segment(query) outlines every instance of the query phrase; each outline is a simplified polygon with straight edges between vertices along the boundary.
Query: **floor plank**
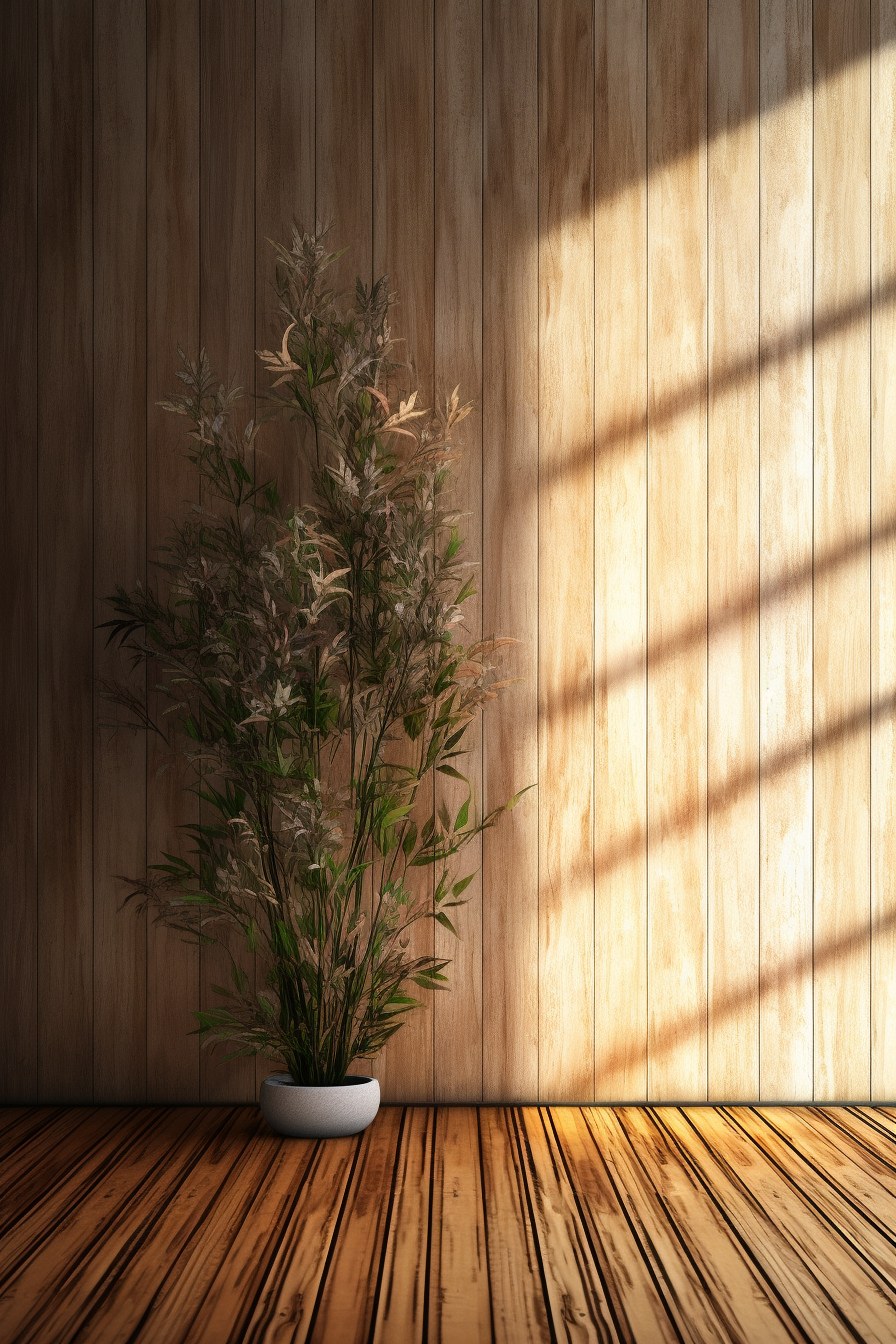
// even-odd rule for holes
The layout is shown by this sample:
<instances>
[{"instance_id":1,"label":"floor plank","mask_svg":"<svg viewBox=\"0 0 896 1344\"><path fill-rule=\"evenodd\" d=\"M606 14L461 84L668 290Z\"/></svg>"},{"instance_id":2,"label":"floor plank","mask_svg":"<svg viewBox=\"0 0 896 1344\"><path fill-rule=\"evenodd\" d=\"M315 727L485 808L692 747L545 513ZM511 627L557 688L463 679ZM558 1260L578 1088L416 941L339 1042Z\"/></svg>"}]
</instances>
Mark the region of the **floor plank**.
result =
<instances>
[{"instance_id":1,"label":"floor plank","mask_svg":"<svg viewBox=\"0 0 896 1344\"><path fill-rule=\"evenodd\" d=\"M554 1321L562 1320L573 1338L584 1340L614 1340L618 1337L597 1268L591 1256L587 1233L571 1185L563 1179L561 1166L542 1111L527 1108L518 1112L518 1131L523 1169L528 1186L534 1229L539 1245L549 1312Z\"/></svg>"},{"instance_id":2,"label":"floor plank","mask_svg":"<svg viewBox=\"0 0 896 1344\"><path fill-rule=\"evenodd\" d=\"M617 1319L628 1323L627 1338L674 1342L678 1337L652 1269L643 1254L643 1248L627 1213L595 1135L578 1108L558 1108L552 1114L552 1120L572 1184L578 1191L592 1246L603 1250L603 1273L614 1302Z\"/></svg>"},{"instance_id":3,"label":"floor plank","mask_svg":"<svg viewBox=\"0 0 896 1344\"><path fill-rule=\"evenodd\" d=\"M0 1340L234 1344L310 1340L386 1344L618 1341L628 1344L892 1343L896 1330L896 1114L884 1108L750 1107L569 1107L385 1107L362 1136L325 1142L285 1139L271 1133L255 1108L41 1108L13 1116L7 1137L19 1132L0 1167Z\"/></svg>"},{"instance_id":4,"label":"floor plank","mask_svg":"<svg viewBox=\"0 0 896 1344\"><path fill-rule=\"evenodd\" d=\"M432 1343L489 1344L492 1338L480 1148L476 1110L466 1107L440 1108L437 1114L429 1267L430 1302L429 1339Z\"/></svg>"},{"instance_id":5,"label":"floor plank","mask_svg":"<svg viewBox=\"0 0 896 1344\"><path fill-rule=\"evenodd\" d=\"M621 1127L618 1113L595 1109L585 1113L597 1144L604 1155L644 1254L661 1289L667 1309L675 1322L678 1337L687 1341L716 1341L720 1344L728 1344L729 1337L707 1287L678 1235L675 1224L670 1218L664 1202Z\"/></svg>"},{"instance_id":6,"label":"floor plank","mask_svg":"<svg viewBox=\"0 0 896 1344\"><path fill-rule=\"evenodd\" d=\"M373 1333L374 1344L399 1344L409 1339L422 1340L425 1323L426 1265L430 1220L432 1159L435 1131L435 1113L431 1108L413 1107L408 1110L396 1167L393 1213L389 1226L380 1278Z\"/></svg>"},{"instance_id":7,"label":"floor plank","mask_svg":"<svg viewBox=\"0 0 896 1344\"><path fill-rule=\"evenodd\" d=\"M120 1143L112 1160L112 1169L104 1172L79 1200L68 1200L68 1186L61 1187L57 1196L62 1216L53 1226L53 1236L39 1240L20 1235L17 1227L9 1234L10 1251L19 1251L16 1267L4 1289L0 1317L0 1335L15 1340L60 1338L79 1325L97 1278L119 1266L121 1256L129 1258L142 1227L154 1217L161 1201L165 1201L229 1114L192 1111L173 1112L160 1129L147 1124L133 1141ZM20 1229L27 1233L27 1222Z\"/></svg>"},{"instance_id":8,"label":"floor plank","mask_svg":"<svg viewBox=\"0 0 896 1344\"><path fill-rule=\"evenodd\" d=\"M727 1223L759 1267L775 1285L808 1339L843 1341L856 1339L847 1319L825 1291L822 1284L774 1222L769 1205L745 1183L727 1155L728 1143L712 1148L698 1130L691 1112L665 1109L659 1113L661 1125L673 1136L682 1159L690 1164L711 1196L724 1211Z\"/></svg>"},{"instance_id":9,"label":"floor plank","mask_svg":"<svg viewBox=\"0 0 896 1344\"><path fill-rule=\"evenodd\" d=\"M520 1339L550 1340L550 1332L542 1280L540 1255L533 1234L527 1190L521 1173L517 1137L512 1115L508 1108L491 1107L480 1110L480 1139L484 1180L484 1196L487 1213L486 1229L490 1278L492 1327L496 1344L512 1344Z\"/></svg>"},{"instance_id":10,"label":"floor plank","mask_svg":"<svg viewBox=\"0 0 896 1344\"><path fill-rule=\"evenodd\" d=\"M382 1109L363 1137L354 1179L346 1207L342 1230L335 1246L326 1283L322 1291L311 1337L316 1341L339 1340L341 1344L366 1344L374 1308L379 1267L390 1208L390 1186L396 1170L403 1117L402 1109L390 1107Z\"/></svg>"},{"instance_id":11,"label":"floor plank","mask_svg":"<svg viewBox=\"0 0 896 1344\"><path fill-rule=\"evenodd\" d=\"M116 1125L120 1115L108 1108L97 1111L80 1107L63 1110L28 1140L23 1140L19 1149L4 1158L0 1174L0 1236L70 1173L74 1153L89 1152L94 1145L102 1142Z\"/></svg>"},{"instance_id":12,"label":"floor plank","mask_svg":"<svg viewBox=\"0 0 896 1344\"><path fill-rule=\"evenodd\" d=\"M136 1112L129 1116L125 1112L119 1124L110 1129L96 1145L76 1150L76 1156L63 1183L49 1189L23 1219L12 1222L0 1238L0 1286L4 1285L31 1254L41 1255L43 1248L51 1246L63 1221L76 1216L82 1204L89 1208L93 1202L108 1201L120 1170L132 1157L152 1127L154 1145L157 1150L167 1128L164 1116L154 1122L147 1113ZM183 1113L177 1112L175 1137L181 1137Z\"/></svg>"},{"instance_id":13,"label":"floor plank","mask_svg":"<svg viewBox=\"0 0 896 1344\"><path fill-rule=\"evenodd\" d=\"M699 1127L710 1143L726 1148L729 1159L744 1183L774 1215L774 1222L838 1307L844 1321L849 1322L862 1339L886 1341L891 1339L896 1325L896 1312L881 1286L845 1244L836 1240L818 1217L815 1208L799 1189L793 1187L769 1161L764 1153L743 1140L746 1136L732 1115L708 1109L699 1111Z\"/></svg>"}]
</instances>

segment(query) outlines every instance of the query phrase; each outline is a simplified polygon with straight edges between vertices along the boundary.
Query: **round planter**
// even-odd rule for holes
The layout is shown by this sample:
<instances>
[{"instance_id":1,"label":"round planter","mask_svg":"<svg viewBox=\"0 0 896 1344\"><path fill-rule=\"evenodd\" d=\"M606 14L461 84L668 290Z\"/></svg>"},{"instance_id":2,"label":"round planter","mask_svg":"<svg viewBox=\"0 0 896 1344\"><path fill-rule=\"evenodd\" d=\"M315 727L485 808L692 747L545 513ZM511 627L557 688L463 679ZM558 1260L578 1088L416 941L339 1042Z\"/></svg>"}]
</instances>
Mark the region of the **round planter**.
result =
<instances>
[{"instance_id":1,"label":"round planter","mask_svg":"<svg viewBox=\"0 0 896 1344\"><path fill-rule=\"evenodd\" d=\"M369 1125L378 1111L380 1096L379 1082L374 1078L349 1075L340 1084L325 1086L297 1086L289 1073L277 1073L262 1081L260 1092L260 1106L266 1121L277 1133L291 1137L320 1138L342 1137L359 1133Z\"/></svg>"}]
</instances>

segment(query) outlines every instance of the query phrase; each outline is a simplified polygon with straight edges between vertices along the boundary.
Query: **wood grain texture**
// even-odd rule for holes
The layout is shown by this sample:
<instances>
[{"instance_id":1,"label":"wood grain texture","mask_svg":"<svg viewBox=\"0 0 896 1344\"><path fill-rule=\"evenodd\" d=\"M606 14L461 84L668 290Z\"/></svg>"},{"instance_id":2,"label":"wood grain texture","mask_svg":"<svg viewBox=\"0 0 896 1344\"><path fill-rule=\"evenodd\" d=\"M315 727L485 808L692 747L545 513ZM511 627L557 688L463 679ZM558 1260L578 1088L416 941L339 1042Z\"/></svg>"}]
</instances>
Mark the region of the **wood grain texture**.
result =
<instances>
[{"instance_id":1,"label":"wood grain texture","mask_svg":"<svg viewBox=\"0 0 896 1344\"><path fill-rule=\"evenodd\" d=\"M538 780L537 695L538 558L538 136L536 0L485 0L483 15L483 387L482 391L483 507L482 621L484 633L518 640L507 659L508 673L520 682L490 706L483 722L483 804L488 810ZM530 1101L538 1096L538 797L533 788L513 811L483 836L483 1095L486 1100ZM505 264L509 251L515 257L512 269Z\"/></svg>"},{"instance_id":2,"label":"wood grain texture","mask_svg":"<svg viewBox=\"0 0 896 1344\"><path fill-rule=\"evenodd\" d=\"M814 938L816 951L814 978L815 1098L821 1100L868 1100L870 1096L870 539L870 123L869 8L861 3L822 3L813 6L815 78L814 129L814 296L816 317L856 305L855 318L839 332L837 342L816 341L814 358L813 675ZM820 559L855 542L850 561L820 573ZM830 954L819 964L819 949Z\"/></svg>"},{"instance_id":3,"label":"wood grain texture","mask_svg":"<svg viewBox=\"0 0 896 1344\"><path fill-rule=\"evenodd\" d=\"M405 1113L399 1108L387 1108L380 1121L366 1131L361 1141L357 1164L346 1203L344 1217L327 1270L327 1278L316 1307L312 1337L320 1341L339 1340L349 1344L367 1344L377 1301L378 1275L392 1204L385 1194L394 1187L395 1171L399 1157ZM354 1284L354 1291L346 1291L349 1284Z\"/></svg>"},{"instance_id":4,"label":"wood grain texture","mask_svg":"<svg viewBox=\"0 0 896 1344\"><path fill-rule=\"evenodd\" d=\"M807 1262L783 1233L778 1219L769 1217L769 1203L763 1198L764 1192L753 1187L749 1165L742 1162L739 1135L716 1126L710 1139L701 1112L683 1113L664 1108L659 1114L663 1128L673 1137L677 1151L725 1211L731 1232L747 1250L757 1266L776 1287L787 1303L792 1317L809 1337L843 1341L854 1338L849 1318L843 1314L811 1270L807 1274Z\"/></svg>"},{"instance_id":5,"label":"wood grain texture","mask_svg":"<svg viewBox=\"0 0 896 1344\"><path fill-rule=\"evenodd\" d=\"M255 0L254 169L255 319L254 350L278 348L284 326L275 287L275 245L291 247L294 229L313 230L317 213L315 180L317 107L315 0L292 4L279 0ZM273 420L255 446L256 466L262 480L276 478L282 504L288 508L306 504L311 496L309 462L310 434L304 424L281 416ZM253 388L261 414L271 381L257 361L253 361ZM255 1090L271 1070L271 1061L260 1056L255 1059ZM329 87L334 75L324 62L323 88ZM263 978L266 971L259 958L255 976ZM326 39L321 39L322 55L327 56Z\"/></svg>"},{"instance_id":6,"label":"wood grain texture","mask_svg":"<svg viewBox=\"0 0 896 1344\"><path fill-rule=\"evenodd\" d=\"M259 1185L240 1185L236 1192L242 1197L226 1210L225 1240L209 1245L210 1233L199 1237L183 1263L182 1273L170 1288L169 1300L162 1305L159 1317L160 1333L170 1328L172 1338L180 1337L207 1344L245 1332L258 1300L269 1281L271 1267L286 1233L288 1222L303 1195L319 1149L314 1143L276 1142L271 1146L271 1136L263 1130L261 1141L269 1153L268 1169Z\"/></svg>"},{"instance_id":7,"label":"wood grain texture","mask_svg":"<svg viewBox=\"0 0 896 1344\"><path fill-rule=\"evenodd\" d=\"M374 1344L400 1344L411 1338L423 1339L428 1319L427 1276L421 1262L429 1237L436 1116L431 1108L409 1107L406 1111L395 1169L391 1217L388 1226L380 1270L377 1304L371 1337Z\"/></svg>"},{"instance_id":8,"label":"wood grain texture","mask_svg":"<svg viewBox=\"0 0 896 1344\"><path fill-rule=\"evenodd\" d=\"M37 13L34 6L19 0L3 7L0 16L0 121L5 129L0 142L0 169L5 186L0 201L4 306L0 324L0 365L8 374L3 390L6 421L3 467L8 486L15 490L15 507L7 509L0 539L0 570L5 576L0 622L3 691L0 697L0 739L5 743L7 766L0 781L0 813L5 819L5 841L0 852L0 895L8 928L0 952L0 1017L7 1026L0 1036L0 1095L11 1102L37 1097L37 719L38 615L36 606L38 489L37 398L38 275L37 270Z\"/></svg>"},{"instance_id":9,"label":"wood grain texture","mask_svg":"<svg viewBox=\"0 0 896 1344\"><path fill-rule=\"evenodd\" d=\"M18 1323L21 1339L45 1340L70 1331L94 1334L97 1310L104 1303L109 1319L105 1337L121 1338L122 1331L139 1326L143 1313L140 1309L175 1256L187 1226L215 1196L229 1167L241 1156L244 1144L227 1143L240 1115L221 1109L204 1113L188 1129L188 1116L175 1110L170 1133L177 1138L171 1150L154 1142L151 1130L117 1179L108 1183L101 1217L85 1223L91 1239L84 1248L90 1265L79 1265L74 1273L59 1272L54 1281L52 1268L48 1280L57 1290ZM118 1292L108 1283L116 1263L139 1245L148 1251L133 1281ZM48 1270L31 1263L16 1280L11 1300L25 1308L37 1275ZM64 1262L72 1244L64 1234L60 1238L60 1259Z\"/></svg>"},{"instance_id":10,"label":"wood grain texture","mask_svg":"<svg viewBox=\"0 0 896 1344\"><path fill-rule=\"evenodd\" d=\"M247 1337L273 1340L278 1336L301 1340L308 1338L313 1330L318 1296L337 1231L341 1225L341 1215L358 1159L360 1139L340 1139L316 1145L301 1206L294 1206L291 1217L280 1237L276 1252L247 1326Z\"/></svg>"},{"instance_id":11,"label":"wood grain texture","mask_svg":"<svg viewBox=\"0 0 896 1344\"><path fill-rule=\"evenodd\" d=\"M527 1108L517 1113L521 1163L528 1190L533 1232L538 1245L545 1297L551 1320L563 1319L579 1339L592 1341L613 1338L613 1319L598 1265L591 1252L575 1186L568 1179L561 1162L557 1160L553 1131L546 1111Z\"/></svg>"},{"instance_id":12,"label":"wood grain texture","mask_svg":"<svg viewBox=\"0 0 896 1344\"><path fill-rule=\"evenodd\" d=\"M871 707L889 705L889 710L871 713L871 1100L883 1100L896 1096L896 981L891 970L896 962L896 742L896 725L892 708L896 691L896 487L890 456L896 430L896 308L893 291L896 268L896 244L888 222L896 205L896 6L889 0L877 0L872 7L871 62L871 580Z\"/></svg>"},{"instance_id":13,"label":"wood grain texture","mask_svg":"<svg viewBox=\"0 0 896 1344\"><path fill-rule=\"evenodd\" d=\"M435 7L434 225L435 229L435 396L442 402L458 386L462 403L473 402L472 412L457 431L459 453L451 504L460 515L459 531L464 540L462 554L475 581L476 594L464 607L463 638L472 643L483 635L481 598L483 470L482 411L482 173L483 99L482 72L482 0L449 0ZM458 936L441 926L435 928L435 955L449 960L450 993L436 995L433 1004L433 1046L436 1065L435 1100L455 1103L481 1100L483 1092L483 938L482 840L480 836L463 853L461 876L476 873L464 894L465 905L447 912ZM483 796L482 720L479 714L462 740L466 754L454 763L470 784L437 775L435 786L436 808L444 803L453 819L471 794L470 816L481 816Z\"/></svg>"},{"instance_id":14,"label":"wood grain texture","mask_svg":"<svg viewBox=\"0 0 896 1344\"><path fill-rule=\"evenodd\" d=\"M347 251L334 265L334 284L352 293L358 276L368 286L373 280L373 71L372 58L373 0L361 0L348 6L337 0L318 0L314 7L318 77L316 93L316 214L322 224L333 228L333 246Z\"/></svg>"},{"instance_id":15,"label":"wood grain texture","mask_svg":"<svg viewBox=\"0 0 896 1344\"><path fill-rule=\"evenodd\" d=\"M458 383L475 402L457 487L480 593L471 628L514 638L505 675L522 679L486 710L470 762L482 807L538 784L485 838L459 941L421 925L419 945L454 957L455 990L418 1012L375 1066L387 1099L535 1100L893 1098L896 940L891 787L896 757L896 503L890 466L896 261L891 234L894 139L893 0L630 0L181 0L42 0L34 13L15 0L3 7L4 312L9 504L3 536L4 795L0 895L4 911L0 1096L11 1100L251 1098L266 1062L223 1067L187 1033L227 965L155 927L119 910L117 876L188 842L176 829L199 813L173 753L116 733L93 676L117 668L93 628L111 582L137 578L198 490L175 423L155 405L171 389L178 342L260 391L254 349L269 344L275 317L268 238L331 220L337 286L388 272L400 300L394 325L426 402ZM290 500L308 497L297 427L280 424L260 444Z\"/></svg>"},{"instance_id":16,"label":"wood grain texture","mask_svg":"<svg viewBox=\"0 0 896 1344\"><path fill-rule=\"evenodd\" d=\"M505 1108L488 1107L479 1110L479 1142L482 1155L483 1195L487 1216L488 1274L492 1300L491 1317L496 1344L512 1344L521 1339L540 1339L550 1337L539 1255L531 1222L528 1188L523 1176L518 1127L512 1112Z\"/></svg>"},{"instance_id":17,"label":"wood grain texture","mask_svg":"<svg viewBox=\"0 0 896 1344\"><path fill-rule=\"evenodd\" d=\"M706 12L704 3L663 0L650 9L647 36L648 265L650 274L648 318L648 645L658 656L649 658L647 676L649 1065L648 1097L701 1101L706 1095L706 869L707 707L705 626L707 593L706 302ZM683 379L689 396L674 418L661 412ZM687 646L674 638L682 628L695 630Z\"/></svg>"},{"instance_id":18,"label":"wood grain texture","mask_svg":"<svg viewBox=\"0 0 896 1344\"><path fill-rule=\"evenodd\" d=\"M373 43L373 265L375 275L389 275L391 289L400 296L392 331L399 342L396 358L409 366L401 372L402 385L419 389L421 403L432 406L435 393L434 144L434 9L405 0L382 0L374 8ZM434 1099L433 992L413 988L421 1004L372 1067L388 1100L426 1102ZM434 954L434 924L421 919L411 933L410 955ZM420 825L433 807L433 787L428 780L418 799ZM431 902L432 880L428 870L422 868L413 888Z\"/></svg>"},{"instance_id":19,"label":"wood grain texture","mask_svg":"<svg viewBox=\"0 0 896 1344\"><path fill-rule=\"evenodd\" d=\"M600 1265L602 1280L606 1285L615 1321L626 1321L631 1337L670 1342L677 1338L674 1325L660 1291L655 1273L644 1257L642 1248L632 1233L632 1225L621 1199L618 1187L604 1158L594 1130L577 1108L556 1108L550 1116L570 1182L577 1193L591 1248Z\"/></svg>"},{"instance_id":20,"label":"wood grain texture","mask_svg":"<svg viewBox=\"0 0 896 1344\"><path fill-rule=\"evenodd\" d=\"M200 233L199 216L199 164L200 90L193 66L200 39L200 0L187 0L173 9L161 0L147 0L147 257L146 262L147 576L150 583L159 583L161 576L153 565L159 548L200 495L195 473L184 454L184 436L180 420L157 405L176 385L176 346L195 357L199 350ZM199 1094L199 1046L192 1014L199 1004L199 948L163 925L150 924L147 931L146 1082L148 1101L195 1101ZM178 829L198 821L196 796L186 791L187 767L165 741L153 735L147 745L146 847L148 863L158 862L166 851L186 857L193 842ZM149 711L157 722L166 700L157 690L159 670L150 664L147 687Z\"/></svg>"},{"instance_id":21,"label":"wood grain texture","mask_svg":"<svg viewBox=\"0 0 896 1344\"><path fill-rule=\"evenodd\" d=\"M646 828L647 510L647 341L646 4L605 0L595 9L595 504L594 508L595 672L595 1083L597 1100L647 1099L647 872ZM605 190L608 181L622 184L615 193Z\"/></svg>"},{"instance_id":22,"label":"wood grain texture","mask_svg":"<svg viewBox=\"0 0 896 1344\"><path fill-rule=\"evenodd\" d=\"M720 1339L747 1343L760 1338L782 1342L796 1337L785 1304L772 1292L755 1266L745 1262L741 1249L728 1237L724 1215L691 1171L672 1159L649 1112L628 1107L619 1114L619 1122L626 1135L642 1177L655 1191L658 1205L673 1228L700 1286L703 1309L695 1318L708 1317L706 1297L712 1300L713 1332L718 1331ZM707 1257L704 1248L715 1245L716 1253Z\"/></svg>"},{"instance_id":23,"label":"wood grain texture","mask_svg":"<svg viewBox=\"0 0 896 1344\"><path fill-rule=\"evenodd\" d=\"M94 390L94 522L93 585L95 622L99 625L113 615L107 601L119 583L129 588L146 583L146 437L147 318L146 5L142 2L126 6L101 4L95 8L93 102L94 152L93 246L94 250L93 332ZM143 874L146 868L147 734L130 726L136 716L100 697L95 697L93 830L94 886L93 964L94 968L93 1098L102 1102L146 1099L146 915L121 909L128 888L121 879ZM94 671L100 681L125 683L138 704L146 705L146 669L131 670L129 656L107 645L107 631L95 630Z\"/></svg>"},{"instance_id":24,"label":"wood grain texture","mask_svg":"<svg viewBox=\"0 0 896 1344\"><path fill-rule=\"evenodd\" d=\"M254 128L255 0L202 0L200 19L201 102L200 113L200 337L218 377L233 381L251 397L255 386L255 241ZM200 1095L203 1101L250 1100L257 1094L254 1059L224 1060L225 1049L217 1047L200 1055ZM200 995L202 1008L220 1003L213 986L230 986L231 958L220 946L202 946L200 956ZM234 935L231 953L253 980L254 958ZM246 421L255 413L250 400L243 409Z\"/></svg>"},{"instance_id":25,"label":"wood grain texture","mask_svg":"<svg viewBox=\"0 0 896 1344\"><path fill-rule=\"evenodd\" d=\"M812 957L812 347L812 189L811 6L799 0L760 9L760 338L761 342L760 407L761 468L760 501L760 1097L769 1100L809 1099L813 1094Z\"/></svg>"},{"instance_id":26,"label":"wood grain texture","mask_svg":"<svg viewBox=\"0 0 896 1344\"><path fill-rule=\"evenodd\" d=\"M384 1108L361 1137L321 1142L280 1139L251 1108L105 1108L34 1111L17 1144L18 1177L4 1190L4 1224L0 1233L0 1330L4 1338L41 1340L292 1341L545 1341L563 1339L629 1344L831 1340L887 1344L896 1330L893 1220L896 1117L879 1109L808 1108ZM39 1193L29 1182L27 1168L45 1160L51 1140L56 1144Z\"/></svg>"},{"instance_id":27,"label":"wood grain texture","mask_svg":"<svg viewBox=\"0 0 896 1344\"><path fill-rule=\"evenodd\" d=\"M315 26L315 3L309 0L296 4L277 0L255 0L255 17L254 202L255 256L255 349L278 348L284 324L277 314L278 302L274 286L275 244L290 247L294 224L301 230L313 230L318 213L315 189L317 94ZM275 474L284 505L306 503L311 495L310 476L303 453L309 443L302 425L282 417L273 422L255 449L265 479ZM268 389L271 381L253 360L253 388L262 396ZM328 87L335 77L328 65L326 39L322 32L320 43L324 75L321 86Z\"/></svg>"},{"instance_id":28,"label":"wood grain texture","mask_svg":"<svg viewBox=\"0 0 896 1344\"><path fill-rule=\"evenodd\" d=\"M84 1L43 0L39 7L38 128L38 349L40 359L54 371L38 402L38 502L37 609L39 614L37 759L48 764L38 775L37 855L38 859L37 1004L38 1097L84 1102L92 1097L93 1047L93 872L92 833L93 759L93 316L93 95L92 6Z\"/></svg>"},{"instance_id":29,"label":"wood grain texture","mask_svg":"<svg viewBox=\"0 0 896 1344\"><path fill-rule=\"evenodd\" d=\"M758 187L759 151L758 0L713 0L708 9L707 139L708 207L708 359L709 363L707 476L708 768L708 985L708 1095L740 1101L759 1095L759 248Z\"/></svg>"},{"instance_id":30,"label":"wood grain texture","mask_svg":"<svg viewBox=\"0 0 896 1344\"><path fill-rule=\"evenodd\" d=\"M560 1101L588 1101L594 1093L593 624L592 570L594 551L593 474L594 243L593 236L593 17L591 4L571 2L539 11L539 497L538 536L539 932L539 1097Z\"/></svg>"},{"instance_id":31,"label":"wood grain texture","mask_svg":"<svg viewBox=\"0 0 896 1344\"><path fill-rule=\"evenodd\" d=\"M430 1304L427 1339L433 1343L452 1340L489 1344L492 1339L486 1221L481 1163L475 1160L480 1150L477 1110L470 1107L452 1106L437 1109L434 1145L432 1198L428 1258L428 1285Z\"/></svg>"}]
</instances>

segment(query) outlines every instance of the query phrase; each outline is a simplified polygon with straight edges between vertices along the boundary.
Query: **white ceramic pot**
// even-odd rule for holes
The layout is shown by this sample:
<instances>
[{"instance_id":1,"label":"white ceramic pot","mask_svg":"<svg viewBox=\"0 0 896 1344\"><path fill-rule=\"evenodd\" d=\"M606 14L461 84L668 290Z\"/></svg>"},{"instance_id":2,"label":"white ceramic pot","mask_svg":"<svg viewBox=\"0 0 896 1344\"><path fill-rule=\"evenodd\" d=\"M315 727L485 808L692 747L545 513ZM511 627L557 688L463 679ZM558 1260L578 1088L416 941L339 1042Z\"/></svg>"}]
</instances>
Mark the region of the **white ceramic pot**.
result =
<instances>
[{"instance_id":1,"label":"white ceramic pot","mask_svg":"<svg viewBox=\"0 0 896 1344\"><path fill-rule=\"evenodd\" d=\"M339 1085L311 1086L296 1085L289 1073L277 1073L262 1081L260 1092L260 1106L266 1121L277 1133L291 1137L326 1138L347 1136L359 1133L369 1125L378 1111L380 1099L379 1082L373 1078L349 1075Z\"/></svg>"}]
</instances>

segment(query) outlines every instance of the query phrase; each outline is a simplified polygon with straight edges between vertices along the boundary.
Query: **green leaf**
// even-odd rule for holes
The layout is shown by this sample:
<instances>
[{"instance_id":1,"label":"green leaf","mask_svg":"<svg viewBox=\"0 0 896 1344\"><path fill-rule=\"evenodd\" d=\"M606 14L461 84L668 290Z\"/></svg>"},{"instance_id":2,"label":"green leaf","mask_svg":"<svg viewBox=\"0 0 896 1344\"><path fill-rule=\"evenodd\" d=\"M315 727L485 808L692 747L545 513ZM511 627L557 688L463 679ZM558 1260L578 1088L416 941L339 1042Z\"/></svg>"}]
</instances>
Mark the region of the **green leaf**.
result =
<instances>
[{"instance_id":1,"label":"green leaf","mask_svg":"<svg viewBox=\"0 0 896 1344\"><path fill-rule=\"evenodd\" d=\"M506 810L511 811L525 794L537 786L533 783L520 790L509 799L506 805Z\"/></svg>"},{"instance_id":2,"label":"green leaf","mask_svg":"<svg viewBox=\"0 0 896 1344\"><path fill-rule=\"evenodd\" d=\"M457 897L469 886L476 874L472 873L459 881L453 885L452 890L453 896Z\"/></svg>"},{"instance_id":3,"label":"green leaf","mask_svg":"<svg viewBox=\"0 0 896 1344\"><path fill-rule=\"evenodd\" d=\"M469 784L469 780L453 767L444 764L436 767L438 772L465 783Z\"/></svg>"},{"instance_id":4,"label":"green leaf","mask_svg":"<svg viewBox=\"0 0 896 1344\"><path fill-rule=\"evenodd\" d=\"M455 600L456 605L460 605L476 593L472 576L471 576L462 587Z\"/></svg>"},{"instance_id":5,"label":"green leaf","mask_svg":"<svg viewBox=\"0 0 896 1344\"><path fill-rule=\"evenodd\" d=\"M383 819L382 824L383 829L389 828L408 814L414 806L412 802L389 811Z\"/></svg>"},{"instance_id":6,"label":"green leaf","mask_svg":"<svg viewBox=\"0 0 896 1344\"><path fill-rule=\"evenodd\" d=\"M425 724L426 715L425 711L417 711L406 716L403 720L403 725L408 738L412 741L416 741L419 737Z\"/></svg>"},{"instance_id":7,"label":"green leaf","mask_svg":"<svg viewBox=\"0 0 896 1344\"><path fill-rule=\"evenodd\" d=\"M446 928L457 937L457 932L450 920L443 910L435 911L434 917L436 921Z\"/></svg>"},{"instance_id":8,"label":"green leaf","mask_svg":"<svg viewBox=\"0 0 896 1344\"><path fill-rule=\"evenodd\" d=\"M431 849L427 849L418 853L410 862L409 866L414 867L419 867L430 866L439 861L442 856Z\"/></svg>"},{"instance_id":9,"label":"green leaf","mask_svg":"<svg viewBox=\"0 0 896 1344\"><path fill-rule=\"evenodd\" d=\"M469 795L458 812L453 829L455 832L466 827L469 813L470 797Z\"/></svg>"},{"instance_id":10,"label":"green leaf","mask_svg":"<svg viewBox=\"0 0 896 1344\"><path fill-rule=\"evenodd\" d=\"M411 854L416 843L418 831L417 825L414 821L410 821L403 840L402 845L403 851L406 857Z\"/></svg>"}]
</instances>

